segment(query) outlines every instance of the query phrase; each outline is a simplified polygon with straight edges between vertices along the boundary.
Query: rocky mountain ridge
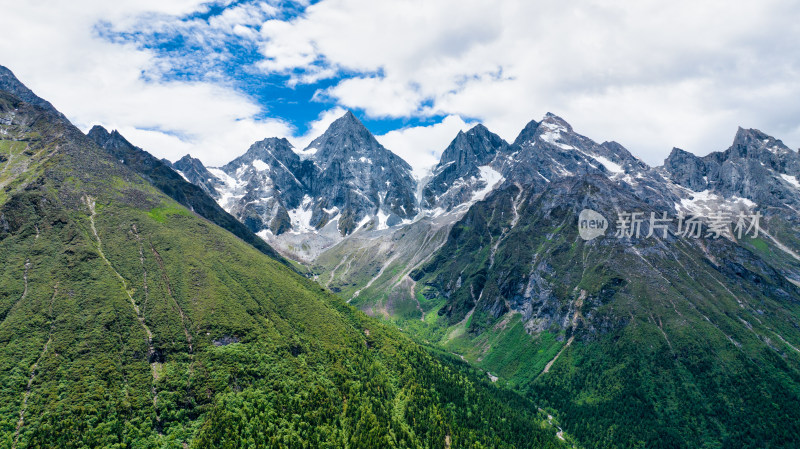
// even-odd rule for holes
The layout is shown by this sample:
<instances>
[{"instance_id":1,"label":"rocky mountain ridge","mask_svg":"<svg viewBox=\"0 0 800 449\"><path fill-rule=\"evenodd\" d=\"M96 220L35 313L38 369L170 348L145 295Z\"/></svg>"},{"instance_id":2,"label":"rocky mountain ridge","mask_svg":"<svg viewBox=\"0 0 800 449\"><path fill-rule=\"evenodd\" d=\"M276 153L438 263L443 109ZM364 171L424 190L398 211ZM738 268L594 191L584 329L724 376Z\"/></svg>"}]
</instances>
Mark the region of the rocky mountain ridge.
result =
<instances>
[{"instance_id":1,"label":"rocky mountain ridge","mask_svg":"<svg viewBox=\"0 0 800 449\"><path fill-rule=\"evenodd\" d=\"M731 149L701 157L675 149L662 167L650 167L616 142L598 143L576 132L565 120L548 112L541 121L529 121L511 145L482 125L460 132L443 152L440 161L426 180L413 179L409 164L383 147L350 111L301 151L294 149L286 139L269 138L253 144L244 155L219 168L207 168L188 155L172 164L184 177L210 193L222 207L285 254L310 263L320 254L358 230L392 232L425 216L452 214L456 218L495 189L508 185L533 186L538 192L552 182L574 176L603 175L644 201L670 211L709 211L711 202L721 203L726 211L738 204L766 204L798 209L798 153L757 130L740 130Z\"/></svg>"}]
</instances>

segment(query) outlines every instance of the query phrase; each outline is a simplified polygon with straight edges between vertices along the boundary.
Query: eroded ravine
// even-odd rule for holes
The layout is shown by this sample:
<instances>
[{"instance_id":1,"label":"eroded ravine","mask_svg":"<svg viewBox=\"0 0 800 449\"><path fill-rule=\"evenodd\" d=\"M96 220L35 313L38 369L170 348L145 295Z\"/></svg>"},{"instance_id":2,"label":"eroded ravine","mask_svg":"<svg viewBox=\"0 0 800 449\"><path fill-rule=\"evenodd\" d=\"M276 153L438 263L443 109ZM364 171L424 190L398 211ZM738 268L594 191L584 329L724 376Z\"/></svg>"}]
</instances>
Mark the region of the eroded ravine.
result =
<instances>
[{"instance_id":1,"label":"eroded ravine","mask_svg":"<svg viewBox=\"0 0 800 449\"><path fill-rule=\"evenodd\" d=\"M119 273L103 252L102 240L98 234L95 222L96 214L96 204L94 199L87 195L83 198L90 212L90 227L97 243L97 250L99 255L120 281L138 320L147 337L148 349L148 358L152 358L155 353L155 349L153 343L153 335L146 323L144 317L132 296L127 280ZM153 380L151 390L153 397L153 404L156 414L156 419L160 424L160 419L158 415L158 398L155 383L158 379L158 362L152 360L150 363L152 376Z\"/></svg>"}]
</instances>

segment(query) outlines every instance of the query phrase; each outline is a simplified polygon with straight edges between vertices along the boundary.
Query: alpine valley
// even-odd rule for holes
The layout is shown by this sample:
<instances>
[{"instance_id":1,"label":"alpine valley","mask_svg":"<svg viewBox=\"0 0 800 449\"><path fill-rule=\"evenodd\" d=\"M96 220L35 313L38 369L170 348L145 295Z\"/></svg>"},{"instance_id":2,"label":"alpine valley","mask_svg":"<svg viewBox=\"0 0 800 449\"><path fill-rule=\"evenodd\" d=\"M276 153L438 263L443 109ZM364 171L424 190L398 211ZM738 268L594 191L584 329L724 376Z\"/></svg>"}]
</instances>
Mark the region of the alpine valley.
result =
<instances>
[{"instance_id":1,"label":"alpine valley","mask_svg":"<svg viewBox=\"0 0 800 449\"><path fill-rule=\"evenodd\" d=\"M364 314L298 273L303 268L285 259L210 199L208 186L194 187L161 161L131 145L117 133L95 128L86 136L54 108L22 85L7 68L0 67L0 332L0 448L449 448L570 447L577 442L559 430L556 419L523 395L492 383L485 374L449 353L418 344L398 330ZM313 204L315 224L324 226L326 210L335 207L357 220L369 203L351 207L340 199L379 192L375 183L340 191ZM287 170L316 169L300 162L270 176L286 192L276 204L309 204L306 187ZM249 166L269 154L280 155L282 141L259 143L240 164ZM385 199L384 211L404 218L413 212L413 196ZM402 165L385 174L387 180L412 183ZM264 210L229 207L231 211L264 215ZM329 160L337 168L346 162L333 153ZM387 161L398 161L388 151L375 147Z\"/></svg>"},{"instance_id":2,"label":"alpine valley","mask_svg":"<svg viewBox=\"0 0 800 449\"><path fill-rule=\"evenodd\" d=\"M306 265L315 280L367 314L393 324L419 341L458 355L504 387L514 389L556 415L563 429L585 447L697 448L794 447L800 442L800 291L800 153L755 129L738 129L730 148L701 157L675 148L661 167L650 167L616 142L598 143L575 132L566 121L552 114L528 124L511 144L480 124L457 135L442 153L441 160L424 179L413 179L408 165L380 144L349 111L306 148L295 150L287 140L269 139L253 144L243 156L220 168L207 168L189 155L173 164L174 169L215 198L222 207L289 258ZM586 241L579 236L578 216L586 208L600 213L611 224L604 237ZM678 217L704 219L696 233L677 233ZM627 212L640 213L639 230L626 229L616 220ZM728 222L715 234L710 221L727 217ZM672 217L666 232L652 217Z\"/></svg>"},{"instance_id":3,"label":"alpine valley","mask_svg":"<svg viewBox=\"0 0 800 449\"><path fill-rule=\"evenodd\" d=\"M379 447L792 448L800 446L800 165L800 152L755 129L738 129L729 148L701 157L675 148L661 167L650 167L616 142L594 143L553 113L529 123L511 144L479 124L455 137L426 176L416 179L409 164L381 144L350 111L302 150L279 138L262 139L223 167L208 167L190 154L174 162L157 159L116 132L96 126L86 135L0 67L0 327L0 443L8 447ZM589 241L581 237L578 218L587 208L605 219L606 233Z\"/></svg>"}]
</instances>

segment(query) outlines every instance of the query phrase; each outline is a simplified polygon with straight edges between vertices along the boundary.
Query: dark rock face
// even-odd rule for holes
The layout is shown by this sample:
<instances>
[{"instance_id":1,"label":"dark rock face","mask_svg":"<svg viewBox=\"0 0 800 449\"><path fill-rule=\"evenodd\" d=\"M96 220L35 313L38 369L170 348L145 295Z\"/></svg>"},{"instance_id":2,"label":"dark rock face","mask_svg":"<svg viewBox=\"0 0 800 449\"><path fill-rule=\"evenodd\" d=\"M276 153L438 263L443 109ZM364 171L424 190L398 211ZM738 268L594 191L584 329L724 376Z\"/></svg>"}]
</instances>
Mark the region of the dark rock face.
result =
<instances>
[{"instance_id":1,"label":"dark rock face","mask_svg":"<svg viewBox=\"0 0 800 449\"><path fill-rule=\"evenodd\" d=\"M672 182L695 191L707 190L725 197L735 196L749 199L761 205L782 208L788 205L796 209L800 204L800 189L797 184L800 177L800 155L787 147L780 141L757 130L739 128L731 146L723 152L715 152L703 157L698 157L681 150L674 149L664 163L663 170Z\"/></svg>"},{"instance_id":2,"label":"dark rock face","mask_svg":"<svg viewBox=\"0 0 800 449\"><path fill-rule=\"evenodd\" d=\"M575 132L569 124L558 116L548 113L541 122L533 121L529 122L510 146L482 126L478 126L466 133L460 133L443 154L441 163L435 168L432 178L423 190L422 207L430 209L438 207L447 210L469 202L475 192L485 187L478 167L495 171L494 177L501 179L502 185L515 184L532 187L538 192L549 184L570 177L590 175L601 175L611 179L633 192L660 192L659 195L646 194L649 202L671 203L677 198L664 189L657 188L658 184L664 182L662 175L634 156L621 145L615 142L598 143Z\"/></svg>"},{"instance_id":3,"label":"dark rock face","mask_svg":"<svg viewBox=\"0 0 800 449\"><path fill-rule=\"evenodd\" d=\"M333 122L325 133L310 143L304 151L318 172L317 181L311 190L314 200L311 224L318 227L334 217L333 209L340 214L338 228L343 235L351 233L365 217L382 213L388 216L386 224L412 218L418 213L414 193L417 185L411 175L411 167L402 159L382 146L352 113L348 112L342 117Z\"/></svg>"},{"instance_id":4,"label":"dark rock face","mask_svg":"<svg viewBox=\"0 0 800 449\"><path fill-rule=\"evenodd\" d=\"M226 174L244 186L244 195L234 203L229 205L230 212L238 217L243 217L246 225L255 232L266 228L275 234L279 234L291 228L287 210L300 207L309 188L300 180L304 166L299 157L292 149L291 145L286 139L268 138L253 144L246 153L221 168Z\"/></svg>"},{"instance_id":5,"label":"dark rock face","mask_svg":"<svg viewBox=\"0 0 800 449\"><path fill-rule=\"evenodd\" d=\"M219 199L220 195L214 186L219 182L216 177L209 172L199 159L193 158L187 154L173 164L169 164L170 167L179 172L190 182L198 186L215 199Z\"/></svg>"},{"instance_id":6,"label":"dark rock face","mask_svg":"<svg viewBox=\"0 0 800 449\"><path fill-rule=\"evenodd\" d=\"M508 150L509 144L482 125L477 125L465 133L461 131L445 150L438 165L434 168L433 176L423 189L422 207L430 209L438 207L449 210L470 200L475 192L486 188L488 180L482 178L480 167L488 166L496 159L498 154L505 154Z\"/></svg>"},{"instance_id":7,"label":"dark rock face","mask_svg":"<svg viewBox=\"0 0 800 449\"><path fill-rule=\"evenodd\" d=\"M693 154L674 147L669 156L665 161L664 168L669 174L672 181L696 191L701 191L707 189L708 185L707 173L705 165L701 159Z\"/></svg>"},{"instance_id":8,"label":"dark rock face","mask_svg":"<svg viewBox=\"0 0 800 449\"><path fill-rule=\"evenodd\" d=\"M202 185L218 199L225 208L255 232L267 229L276 236L288 231L313 232L334 221L340 235L349 235L370 217L382 217L377 224L388 226L415 217L418 211L414 194L417 185L411 175L411 167L402 159L382 146L354 115L349 112L331 124L326 132L298 154L286 139L270 138L254 143L247 152L219 169L207 169L188 156L174 164L192 182Z\"/></svg>"},{"instance_id":9,"label":"dark rock face","mask_svg":"<svg viewBox=\"0 0 800 449\"><path fill-rule=\"evenodd\" d=\"M703 204L707 211L731 211L731 202L772 212L776 219L770 223L785 240L794 242L797 234L784 231L800 218L800 155L776 139L756 130L739 129L730 148L702 157L674 148L662 167L651 168L614 142L597 143L574 132L568 123L550 113L540 122L530 122L511 145L496 154L490 163L502 172L505 182L484 201L474 204L453 228L445 245L429 263L410 274L415 281L426 283L449 301L439 312L455 324L471 313L477 330L510 311L520 312L529 332L567 328L572 311L568 301L578 301L579 291L558 291L565 285L577 284L586 271L571 273L578 259L564 259L576 238L570 234L564 241L550 231L573 228L579 212L585 208L602 212L608 219L623 210L677 214L677 209L698 207L693 201L699 192L707 191L711 204ZM653 268L645 264L632 271L632 260L620 264L616 255L646 255L647 261L683 258L651 240L639 240L634 251L630 241L605 238L585 245L609 251L601 269L616 272L607 282L651 282L644 273ZM785 296L784 290L793 289L783 279L798 279L795 256L788 252L780 257L789 262L776 270L729 240L721 239L705 247L693 246L691 257L702 259L707 250L738 261L728 267L730 278L753 275L740 267L755 266L774 277L781 288L769 294ZM461 134L447 150L453 162L442 160L438 173L466 158L452 149L465 138ZM597 290L580 300L604 303L601 291L607 287L599 285ZM485 153L473 150L472 160ZM668 244L674 243L674 235L663 239ZM646 235L649 225L644 222L642 233ZM526 226L536 222L535 232Z\"/></svg>"},{"instance_id":10,"label":"dark rock face","mask_svg":"<svg viewBox=\"0 0 800 449\"><path fill-rule=\"evenodd\" d=\"M600 174L613 177L623 177L627 174L633 176L648 169L647 165L633 156L622 146L614 142L606 142L599 144L586 137L574 132L571 126L558 116L548 113L541 122L531 121L515 140L508 157L503 162L501 171L506 179L521 183L542 186L549 182L571 176L590 174Z\"/></svg>"}]
</instances>

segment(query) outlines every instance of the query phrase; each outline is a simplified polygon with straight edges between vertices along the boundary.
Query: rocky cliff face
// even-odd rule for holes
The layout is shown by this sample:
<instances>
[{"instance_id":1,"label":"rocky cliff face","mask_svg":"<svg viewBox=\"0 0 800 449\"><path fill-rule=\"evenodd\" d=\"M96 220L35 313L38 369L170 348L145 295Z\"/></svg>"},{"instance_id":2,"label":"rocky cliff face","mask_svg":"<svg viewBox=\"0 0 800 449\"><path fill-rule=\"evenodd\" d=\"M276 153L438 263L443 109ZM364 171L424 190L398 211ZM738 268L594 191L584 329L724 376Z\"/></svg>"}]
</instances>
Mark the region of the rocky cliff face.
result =
<instances>
[{"instance_id":1,"label":"rocky cliff face","mask_svg":"<svg viewBox=\"0 0 800 449\"><path fill-rule=\"evenodd\" d=\"M548 113L541 122L532 121L523 130L515 140L510 154L503 163L502 170L504 176L517 182L541 186L549 182L571 176L579 176L587 174L598 174L613 178L630 179L650 168L645 164L633 156L622 146L614 142L606 142L599 144L590 139L575 132L565 120L553 114Z\"/></svg>"},{"instance_id":2,"label":"rocky cliff face","mask_svg":"<svg viewBox=\"0 0 800 449\"><path fill-rule=\"evenodd\" d=\"M56 110L51 103L39 97L25 85L21 83L9 69L0 64L0 90L4 91L14 96L24 102L46 110L56 115L62 119L66 120L66 117L60 112Z\"/></svg>"},{"instance_id":3,"label":"rocky cliff face","mask_svg":"<svg viewBox=\"0 0 800 449\"><path fill-rule=\"evenodd\" d=\"M465 133L461 131L442 154L440 162L434 169L431 178L424 188L422 195L422 207L429 209L440 208L447 211L477 199L482 199L502 178L496 168L498 157L508 153L509 144L482 125L477 125Z\"/></svg>"},{"instance_id":4,"label":"rocky cliff face","mask_svg":"<svg viewBox=\"0 0 800 449\"><path fill-rule=\"evenodd\" d=\"M311 188L314 198L312 220L316 225L334 219L338 214L338 228L343 235L349 234L371 220L376 227L391 226L418 215L415 200L416 183L411 175L411 167L402 159L382 146L350 111L333 123L325 133L310 143L302 153L313 163L318 172L317 182Z\"/></svg>"},{"instance_id":5,"label":"rocky cliff face","mask_svg":"<svg viewBox=\"0 0 800 449\"><path fill-rule=\"evenodd\" d=\"M761 205L785 209L800 210L800 154L788 148L780 141L758 130L740 128L737 132L732 145L725 151L712 153L702 158L675 148L664 163L663 170L673 182L697 192L705 191L726 197L734 196L749 199Z\"/></svg>"},{"instance_id":6,"label":"rocky cliff face","mask_svg":"<svg viewBox=\"0 0 800 449\"><path fill-rule=\"evenodd\" d=\"M302 151L296 152L286 139L270 138L254 143L246 153L220 168L207 168L188 155L174 164L175 169L216 197L222 206L242 221L254 232L266 231L275 236L290 232L297 234L306 234L333 229L341 236L349 235L361 226L384 228L415 217L418 211L414 195L416 184L411 175L411 166L382 146L354 115L349 112L329 126L328 130Z\"/></svg>"},{"instance_id":7,"label":"rocky cliff face","mask_svg":"<svg viewBox=\"0 0 800 449\"><path fill-rule=\"evenodd\" d=\"M309 202L304 200L312 175L304 175L304 170L310 173L313 169L307 164L303 164L294 152L290 143L284 139L270 138L254 143L247 152L219 169L218 173L228 183L223 191L227 195L220 200L224 207L242 220L254 233L266 229L277 235L292 229L306 229L310 224L301 222L297 217L290 216L290 211L296 214Z\"/></svg>"},{"instance_id":8,"label":"rocky cliff face","mask_svg":"<svg viewBox=\"0 0 800 449\"><path fill-rule=\"evenodd\" d=\"M170 163L169 166L180 173L186 180L198 186L215 199L219 199L220 195L215 186L219 184L219 180L209 172L199 159L193 158L189 155L186 155L174 163Z\"/></svg>"}]
</instances>

